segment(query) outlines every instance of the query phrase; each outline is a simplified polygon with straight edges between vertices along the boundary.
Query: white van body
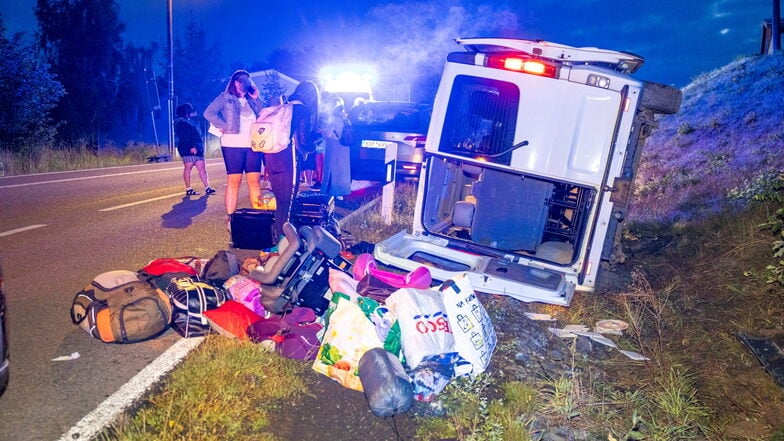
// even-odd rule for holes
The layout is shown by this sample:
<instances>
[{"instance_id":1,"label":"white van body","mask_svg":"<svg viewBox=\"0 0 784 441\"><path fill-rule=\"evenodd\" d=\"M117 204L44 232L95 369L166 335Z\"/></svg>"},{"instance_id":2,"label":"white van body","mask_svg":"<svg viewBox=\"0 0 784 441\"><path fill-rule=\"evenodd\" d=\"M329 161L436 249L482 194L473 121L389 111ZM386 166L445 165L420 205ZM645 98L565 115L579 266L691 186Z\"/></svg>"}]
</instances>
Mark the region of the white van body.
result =
<instances>
[{"instance_id":1,"label":"white van body","mask_svg":"<svg viewBox=\"0 0 784 441\"><path fill-rule=\"evenodd\" d=\"M412 233L401 232L377 244L374 253L377 260L409 271L426 264L437 281L467 272L477 291L507 295L522 300L568 305L576 289L594 291L601 260L612 260L618 225L624 218L642 144L655 124L655 113L675 113L680 108L680 90L631 77L644 61L634 54L591 48L577 48L540 41L489 38L457 39L465 51L449 54L435 100L425 148L426 157L420 175Z\"/></svg>"}]
</instances>

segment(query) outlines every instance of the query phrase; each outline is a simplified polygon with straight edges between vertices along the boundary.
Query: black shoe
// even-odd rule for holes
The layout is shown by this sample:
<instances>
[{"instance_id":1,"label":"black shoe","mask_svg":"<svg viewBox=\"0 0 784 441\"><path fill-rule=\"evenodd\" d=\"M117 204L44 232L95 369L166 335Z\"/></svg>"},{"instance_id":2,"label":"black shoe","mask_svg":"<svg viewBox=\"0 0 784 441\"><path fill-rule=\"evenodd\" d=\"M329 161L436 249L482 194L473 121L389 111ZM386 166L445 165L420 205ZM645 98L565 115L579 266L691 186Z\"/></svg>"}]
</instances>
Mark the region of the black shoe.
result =
<instances>
[{"instance_id":1,"label":"black shoe","mask_svg":"<svg viewBox=\"0 0 784 441\"><path fill-rule=\"evenodd\" d=\"M186 195L189 196L198 195L199 193L192 189L187 189L186 191Z\"/></svg>"},{"instance_id":2,"label":"black shoe","mask_svg":"<svg viewBox=\"0 0 784 441\"><path fill-rule=\"evenodd\" d=\"M209 195L217 193L216 192L216 190L209 186L205 188L205 193Z\"/></svg>"}]
</instances>

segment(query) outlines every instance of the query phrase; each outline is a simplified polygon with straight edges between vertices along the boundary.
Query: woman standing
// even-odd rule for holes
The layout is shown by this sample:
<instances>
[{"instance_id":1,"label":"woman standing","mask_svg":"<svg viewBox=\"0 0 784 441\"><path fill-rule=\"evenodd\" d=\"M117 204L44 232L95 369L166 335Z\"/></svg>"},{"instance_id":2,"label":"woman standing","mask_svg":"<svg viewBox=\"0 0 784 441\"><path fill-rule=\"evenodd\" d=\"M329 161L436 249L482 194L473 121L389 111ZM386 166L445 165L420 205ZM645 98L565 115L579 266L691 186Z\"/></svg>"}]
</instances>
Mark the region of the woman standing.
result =
<instances>
[{"instance_id":1,"label":"woman standing","mask_svg":"<svg viewBox=\"0 0 784 441\"><path fill-rule=\"evenodd\" d=\"M263 153L251 151L250 128L263 106L259 96L259 90L253 83L248 72L244 70L239 70L233 73L224 92L214 99L205 110L203 116L215 127L221 131L221 148L227 174L227 188L225 194L225 206L227 217L227 229L229 225L230 215L237 209L237 200L243 174L245 172L251 205L260 198L260 179Z\"/></svg>"},{"instance_id":2,"label":"woman standing","mask_svg":"<svg viewBox=\"0 0 784 441\"><path fill-rule=\"evenodd\" d=\"M329 113L324 131L325 145L325 161L322 181L321 192L335 197L339 199L351 193L350 150L350 146L345 146L340 143L340 138L347 121L347 116L342 98L337 98L334 106Z\"/></svg>"},{"instance_id":3,"label":"woman standing","mask_svg":"<svg viewBox=\"0 0 784 441\"><path fill-rule=\"evenodd\" d=\"M196 195L200 194L191 187L191 175L192 169L195 165L200 178L205 188L205 192L209 195L216 192L209 184L204 158L203 139L199 130L190 117L196 116L192 104L185 103L178 106L176 110L175 131L178 141L177 148L184 165L183 179L186 187L186 196Z\"/></svg>"},{"instance_id":4,"label":"woman standing","mask_svg":"<svg viewBox=\"0 0 784 441\"><path fill-rule=\"evenodd\" d=\"M269 178L276 201L275 222L277 234L283 234L283 223L288 222L292 200L298 186L298 180L299 170L297 166L296 154L298 150L312 151L313 135L316 127L318 115L319 92L316 84L310 81L303 81L298 85L293 93L289 98L289 102L297 100L303 105L295 104L293 108L291 127L291 141L285 149L279 152L265 155L265 171L269 174Z\"/></svg>"}]
</instances>

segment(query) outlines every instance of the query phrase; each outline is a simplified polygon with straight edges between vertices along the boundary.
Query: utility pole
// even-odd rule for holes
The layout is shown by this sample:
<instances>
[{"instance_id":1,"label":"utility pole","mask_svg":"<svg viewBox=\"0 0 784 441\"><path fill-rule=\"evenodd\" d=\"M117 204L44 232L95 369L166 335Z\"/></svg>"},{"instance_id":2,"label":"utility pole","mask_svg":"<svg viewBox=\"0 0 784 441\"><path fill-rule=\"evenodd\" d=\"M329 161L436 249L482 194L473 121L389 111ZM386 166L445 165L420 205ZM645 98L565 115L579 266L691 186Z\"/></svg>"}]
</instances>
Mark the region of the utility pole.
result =
<instances>
[{"instance_id":1,"label":"utility pole","mask_svg":"<svg viewBox=\"0 0 784 441\"><path fill-rule=\"evenodd\" d=\"M174 151L174 137L175 139L174 130L175 101L174 88L173 47L173 36L172 17L173 13L172 8L172 0L167 0L167 21L168 43L168 53L169 57L168 70L168 132L169 158L173 157Z\"/></svg>"},{"instance_id":2,"label":"utility pole","mask_svg":"<svg viewBox=\"0 0 784 441\"><path fill-rule=\"evenodd\" d=\"M780 23L781 19L780 8L780 0L773 0L772 27L771 26L772 36L772 52L778 51L781 49L780 36Z\"/></svg>"}]
</instances>

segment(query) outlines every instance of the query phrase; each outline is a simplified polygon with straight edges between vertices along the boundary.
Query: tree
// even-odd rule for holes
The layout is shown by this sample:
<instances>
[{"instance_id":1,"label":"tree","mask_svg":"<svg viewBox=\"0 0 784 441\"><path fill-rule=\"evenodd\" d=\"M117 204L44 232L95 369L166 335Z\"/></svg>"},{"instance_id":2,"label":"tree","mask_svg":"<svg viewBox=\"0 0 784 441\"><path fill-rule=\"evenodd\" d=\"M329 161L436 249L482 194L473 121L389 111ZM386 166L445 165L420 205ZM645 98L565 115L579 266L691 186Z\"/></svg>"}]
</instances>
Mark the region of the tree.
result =
<instances>
[{"instance_id":1,"label":"tree","mask_svg":"<svg viewBox=\"0 0 784 441\"><path fill-rule=\"evenodd\" d=\"M175 93L180 103L189 102L199 111L203 110L223 89L225 85L220 79L227 78L230 72L220 63L216 63L215 60L221 59L220 47L215 43L208 43L204 29L194 21L190 21L186 27L184 40L175 39L174 64Z\"/></svg>"},{"instance_id":2,"label":"tree","mask_svg":"<svg viewBox=\"0 0 784 441\"><path fill-rule=\"evenodd\" d=\"M23 33L17 33L9 39L6 35L5 24L0 14L0 104L0 149L16 152L33 152L52 143L56 128L50 116L52 110L65 92L62 86L49 71L49 66L34 56L34 51L22 43Z\"/></svg>"},{"instance_id":3,"label":"tree","mask_svg":"<svg viewBox=\"0 0 784 441\"><path fill-rule=\"evenodd\" d=\"M120 36L125 27L119 20L119 9L114 0L37 0L35 15L39 23L38 46L68 93L54 110L55 117L63 122L60 133L67 140L89 140L97 145L116 121L117 100L120 89L119 76L122 60L122 41Z\"/></svg>"}]
</instances>

